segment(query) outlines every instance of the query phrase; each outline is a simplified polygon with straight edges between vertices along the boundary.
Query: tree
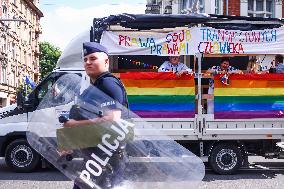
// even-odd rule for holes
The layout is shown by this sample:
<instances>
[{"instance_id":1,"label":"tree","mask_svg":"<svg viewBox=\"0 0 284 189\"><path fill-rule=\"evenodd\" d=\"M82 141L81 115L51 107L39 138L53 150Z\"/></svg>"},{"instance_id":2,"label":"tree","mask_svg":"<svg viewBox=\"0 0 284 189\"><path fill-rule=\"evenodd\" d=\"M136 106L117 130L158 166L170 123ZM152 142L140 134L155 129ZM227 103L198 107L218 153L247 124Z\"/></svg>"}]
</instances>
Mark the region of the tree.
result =
<instances>
[{"instance_id":1,"label":"tree","mask_svg":"<svg viewBox=\"0 0 284 189\"><path fill-rule=\"evenodd\" d=\"M41 70L41 78L43 78L47 76L55 67L58 60L61 54L60 48L56 47L48 42L40 42L39 45L40 53L39 62Z\"/></svg>"}]
</instances>

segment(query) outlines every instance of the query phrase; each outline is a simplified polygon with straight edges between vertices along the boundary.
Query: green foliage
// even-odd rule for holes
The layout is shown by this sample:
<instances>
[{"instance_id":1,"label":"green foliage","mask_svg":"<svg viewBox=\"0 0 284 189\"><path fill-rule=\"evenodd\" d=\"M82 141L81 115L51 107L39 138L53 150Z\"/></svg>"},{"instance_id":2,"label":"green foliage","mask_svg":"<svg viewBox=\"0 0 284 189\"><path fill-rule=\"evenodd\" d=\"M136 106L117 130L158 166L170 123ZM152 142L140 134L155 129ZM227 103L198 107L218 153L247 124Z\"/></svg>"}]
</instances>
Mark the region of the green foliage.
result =
<instances>
[{"instance_id":1,"label":"green foliage","mask_svg":"<svg viewBox=\"0 0 284 189\"><path fill-rule=\"evenodd\" d=\"M41 42L39 43L40 53L39 62L41 69L41 78L43 78L45 77L55 68L57 61L59 58L61 54L60 48L56 47L48 42Z\"/></svg>"},{"instance_id":2,"label":"green foliage","mask_svg":"<svg viewBox=\"0 0 284 189\"><path fill-rule=\"evenodd\" d=\"M24 83L25 84L21 84L17 87L16 92L18 93L22 93L24 97L28 96L33 90L28 84Z\"/></svg>"}]
</instances>

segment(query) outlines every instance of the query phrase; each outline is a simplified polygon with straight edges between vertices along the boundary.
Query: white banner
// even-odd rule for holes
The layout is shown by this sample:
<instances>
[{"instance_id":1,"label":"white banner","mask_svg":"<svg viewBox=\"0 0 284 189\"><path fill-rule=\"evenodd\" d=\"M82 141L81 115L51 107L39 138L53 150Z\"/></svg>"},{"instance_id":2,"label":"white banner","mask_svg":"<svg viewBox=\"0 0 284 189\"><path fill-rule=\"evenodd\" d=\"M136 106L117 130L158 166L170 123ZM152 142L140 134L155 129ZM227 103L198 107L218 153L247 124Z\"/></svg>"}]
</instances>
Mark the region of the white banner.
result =
<instances>
[{"instance_id":1,"label":"white banner","mask_svg":"<svg viewBox=\"0 0 284 189\"><path fill-rule=\"evenodd\" d=\"M156 55L161 56L184 55L195 55L196 53L213 54L284 54L284 27L273 29L248 31L230 30L225 30L210 28L211 27L201 28L196 27L189 29L176 31L170 33L136 32L127 32L116 33L109 31L105 31L102 36L101 44L107 47L111 55Z\"/></svg>"}]
</instances>

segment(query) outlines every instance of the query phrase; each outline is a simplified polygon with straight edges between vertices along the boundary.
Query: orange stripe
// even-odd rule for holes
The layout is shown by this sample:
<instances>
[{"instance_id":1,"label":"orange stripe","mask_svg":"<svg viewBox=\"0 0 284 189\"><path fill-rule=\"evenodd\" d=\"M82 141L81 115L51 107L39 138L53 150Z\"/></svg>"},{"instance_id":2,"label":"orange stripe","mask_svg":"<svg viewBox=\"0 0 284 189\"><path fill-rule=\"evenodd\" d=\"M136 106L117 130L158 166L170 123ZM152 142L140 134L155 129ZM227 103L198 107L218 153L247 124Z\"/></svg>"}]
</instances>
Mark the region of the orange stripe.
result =
<instances>
[{"instance_id":1,"label":"orange stripe","mask_svg":"<svg viewBox=\"0 0 284 189\"><path fill-rule=\"evenodd\" d=\"M230 85L228 86L224 84L219 80L215 80L214 82L215 84L213 85L217 88L284 88L284 81L274 81L256 80L230 80L229 78Z\"/></svg>"},{"instance_id":2,"label":"orange stripe","mask_svg":"<svg viewBox=\"0 0 284 189\"><path fill-rule=\"evenodd\" d=\"M173 72L128 72L126 73L120 73L120 79L124 79L141 80L189 80L194 78L193 75L184 75L184 73L181 77L177 77Z\"/></svg>"},{"instance_id":3,"label":"orange stripe","mask_svg":"<svg viewBox=\"0 0 284 189\"><path fill-rule=\"evenodd\" d=\"M123 79L121 80L126 87L131 87L148 88L166 88L183 87L194 87L195 85L195 84L194 80L135 80L127 79Z\"/></svg>"}]
</instances>

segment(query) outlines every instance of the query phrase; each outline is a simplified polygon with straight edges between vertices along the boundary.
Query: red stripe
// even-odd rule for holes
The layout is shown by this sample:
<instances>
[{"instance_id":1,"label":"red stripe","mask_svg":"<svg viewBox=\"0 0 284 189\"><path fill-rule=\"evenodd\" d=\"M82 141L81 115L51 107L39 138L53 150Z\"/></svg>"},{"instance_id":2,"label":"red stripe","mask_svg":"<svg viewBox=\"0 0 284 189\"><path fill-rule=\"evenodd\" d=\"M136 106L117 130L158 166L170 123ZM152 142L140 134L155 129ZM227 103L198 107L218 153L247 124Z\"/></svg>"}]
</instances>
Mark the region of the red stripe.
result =
<instances>
[{"instance_id":1,"label":"red stripe","mask_svg":"<svg viewBox=\"0 0 284 189\"><path fill-rule=\"evenodd\" d=\"M279 81L280 80L284 80L284 74L230 74L229 76L229 80L275 80ZM215 75L214 78L215 79L219 80L224 74L217 74L219 75Z\"/></svg>"},{"instance_id":2,"label":"red stripe","mask_svg":"<svg viewBox=\"0 0 284 189\"><path fill-rule=\"evenodd\" d=\"M160 73L156 72L129 72L125 73L120 73L120 78L123 79L141 80L189 80L194 78L194 76L190 75L185 75L185 74L180 77L177 77L174 73L170 72L164 72Z\"/></svg>"}]
</instances>

